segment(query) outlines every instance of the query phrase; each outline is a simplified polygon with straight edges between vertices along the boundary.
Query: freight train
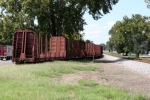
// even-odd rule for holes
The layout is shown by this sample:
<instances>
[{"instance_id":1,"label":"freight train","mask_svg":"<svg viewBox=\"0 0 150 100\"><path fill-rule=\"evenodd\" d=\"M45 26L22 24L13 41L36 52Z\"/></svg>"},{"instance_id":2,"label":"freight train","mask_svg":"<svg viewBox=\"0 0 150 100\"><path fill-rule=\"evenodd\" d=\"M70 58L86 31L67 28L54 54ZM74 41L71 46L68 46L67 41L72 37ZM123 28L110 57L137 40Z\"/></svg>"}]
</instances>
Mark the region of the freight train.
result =
<instances>
[{"instance_id":1,"label":"freight train","mask_svg":"<svg viewBox=\"0 0 150 100\"><path fill-rule=\"evenodd\" d=\"M12 62L20 63L25 62L37 62L55 60L60 60L65 59L63 60L74 59L87 58L91 58L96 57L94 58L101 57L103 54L103 47L99 45L95 45L94 43L85 43L85 42L80 40L70 41L64 37L62 36L53 36L49 38L48 38L47 34L43 40L42 36L36 34L34 31L30 30L19 30L15 32L13 36L12 51Z\"/></svg>"},{"instance_id":2,"label":"freight train","mask_svg":"<svg viewBox=\"0 0 150 100\"><path fill-rule=\"evenodd\" d=\"M10 45L0 45L0 60L8 60L12 58L12 46Z\"/></svg>"}]
</instances>

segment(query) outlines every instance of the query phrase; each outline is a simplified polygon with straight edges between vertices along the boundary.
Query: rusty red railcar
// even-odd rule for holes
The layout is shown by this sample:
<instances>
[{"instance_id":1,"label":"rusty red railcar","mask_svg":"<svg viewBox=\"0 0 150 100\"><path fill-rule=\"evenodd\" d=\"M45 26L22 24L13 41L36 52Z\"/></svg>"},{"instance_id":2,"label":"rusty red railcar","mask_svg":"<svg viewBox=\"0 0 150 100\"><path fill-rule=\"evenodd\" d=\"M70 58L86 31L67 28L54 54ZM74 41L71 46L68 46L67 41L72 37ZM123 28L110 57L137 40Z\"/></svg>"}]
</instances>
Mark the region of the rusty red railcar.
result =
<instances>
[{"instance_id":1,"label":"rusty red railcar","mask_svg":"<svg viewBox=\"0 0 150 100\"><path fill-rule=\"evenodd\" d=\"M86 57L91 57L95 56L94 44L92 43L85 43L85 47Z\"/></svg>"},{"instance_id":2,"label":"rusty red railcar","mask_svg":"<svg viewBox=\"0 0 150 100\"><path fill-rule=\"evenodd\" d=\"M50 60L49 49L48 51L49 46L48 43L48 39L47 34L44 39L46 40L43 43L42 35L41 37L39 33L38 37L35 32L31 30L20 30L15 32L13 37L12 52L12 61L15 62L33 62L46 61Z\"/></svg>"},{"instance_id":3,"label":"rusty red railcar","mask_svg":"<svg viewBox=\"0 0 150 100\"><path fill-rule=\"evenodd\" d=\"M99 45L94 45L95 55L95 57L100 57L101 55L101 46Z\"/></svg>"},{"instance_id":4,"label":"rusty red railcar","mask_svg":"<svg viewBox=\"0 0 150 100\"><path fill-rule=\"evenodd\" d=\"M71 59L80 58L84 58L85 56L85 42L83 41L74 41L70 42L65 38L61 36L54 36L50 38L50 55L52 59Z\"/></svg>"},{"instance_id":5,"label":"rusty red railcar","mask_svg":"<svg viewBox=\"0 0 150 100\"><path fill-rule=\"evenodd\" d=\"M68 52L67 47L68 42L67 39L61 36L54 36L50 38L50 55L51 59L66 59L67 57L67 50Z\"/></svg>"},{"instance_id":6,"label":"rusty red railcar","mask_svg":"<svg viewBox=\"0 0 150 100\"><path fill-rule=\"evenodd\" d=\"M101 51L101 56L100 54L101 58L103 54L103 46L100 45Z\"/></svg>"},{"instance_id":7,"label":"rusty red railcar","mask_svg":"<svg viewBox=\"0 0 150 100\"><path fill-rule=\"evenodd\" d=\"M77 58L85 58L86 57L85 50L85 42L80 40L74 40L76 41L69 42L69 44L68 49L69 47L68 52L69 53L68 58L72 59Z\"/></svg>"},{"instance_id":8,"label":"rusty red railcar","mask_svg":"<svg viewBox=\"0 0 150 100\"><path fill-rule=\"evenodd\" d=\"M77 55L81 55L78 57L82 58L85 58L86 57L85 46L85 42L83 41L78 41L79 43L79 52L81 52Z\"/></svg>"},{"instance_id":9,"label":"rusty red railcar","mask_svg":"<svg viewBox=\"0 0 150 100\"><path fill-rule=\"evenodd\" d=\"M12 58L12 46L8 45L0 45L0 59L3 60L7 60Z\"/></svg>"},{"instance_id":10,"label":"rusty red railcar","mask_svg":"<svg viewBox=\"0 0 150 100\"><path fill-rule=\"evenodd\" d=\"M38 43L37 45L37 40L36 33L34 31L28 30L21 30L17 31L14 33L12 47L12 61L15 62L37 62L38 60L38 52L37 47Z\"/></svg>"}]
</instances>

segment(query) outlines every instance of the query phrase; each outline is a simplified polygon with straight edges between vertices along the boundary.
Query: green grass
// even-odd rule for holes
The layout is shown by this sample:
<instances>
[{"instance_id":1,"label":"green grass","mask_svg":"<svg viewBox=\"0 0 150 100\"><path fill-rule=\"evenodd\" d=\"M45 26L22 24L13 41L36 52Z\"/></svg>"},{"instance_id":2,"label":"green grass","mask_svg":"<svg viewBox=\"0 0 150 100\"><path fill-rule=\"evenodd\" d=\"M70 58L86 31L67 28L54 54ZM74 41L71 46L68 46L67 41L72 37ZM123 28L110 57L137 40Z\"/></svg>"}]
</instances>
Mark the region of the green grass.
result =
<instances>
[{"instance_id":1,"label":"green grass","mask_svg":"<svg viewBox=\"0 0 150 100\"><path fill-rule=\"evenodd\" d=\"M91 80L79 80L78 83L83 86L89 87L93 87L99 85L99 84Z\"/></svg>"},{"instance_id":2,"label":"green grass","mask_svg":"<svg viewBox=\"0 0 150 100\"><path fill-rule=\"evenodd\" d=\"M106 54L110 54L109 55L122 57L122 54L114 53L114 52L102 51Z\"/></svg>"},{"instance_id":3,"label":"green grass","mask_svg":"<svg viewBox=\"0 0 150 100\"><path fill-rule=\"evenodd\" d=\"M128 53L128 56L124 56L121 54L120 54L113 52L104 51L104 53L109 55L121 57L127 57L133 59L131 58L136 59L137 59L135 55L129 55ZM146 60L150 60L150 58L146 58L142 57L144 58L137 58L139 59ZM142 55L141 53L140 56ZM145 55L144 53L143 56Z\"/></svg>"},{"instance_id":4,"label":"green grass","mask_svg":"<svg viewBox=\"0 0 150 100\"><path fill-rule=\"evenodd\" d=\"M150 60L150 58L141 58L144 60Z\"/></svg>"},{"instance_id":5,"label":"green grass","mask_svg":"<svg viewBox=\"0 0 150 100\"><path fill-rule=\"evenodd\" d=\"M133 95L129 92L124 90L117 89L112 87L101 85L91 80L79 80L77 85L70 84L66 84L62 83L63 84L57 84L52 81L53 76L54 77L59 77L64 74L69 74L74 73L80 70L83 71L101 71L100 67L96 66L91 62L69 61L56 61L52 62L49 62L36 64L16 65L12 65L0 67L0 100L148 100L147 98L141 95Z\"/></svg>"}]
</instances>

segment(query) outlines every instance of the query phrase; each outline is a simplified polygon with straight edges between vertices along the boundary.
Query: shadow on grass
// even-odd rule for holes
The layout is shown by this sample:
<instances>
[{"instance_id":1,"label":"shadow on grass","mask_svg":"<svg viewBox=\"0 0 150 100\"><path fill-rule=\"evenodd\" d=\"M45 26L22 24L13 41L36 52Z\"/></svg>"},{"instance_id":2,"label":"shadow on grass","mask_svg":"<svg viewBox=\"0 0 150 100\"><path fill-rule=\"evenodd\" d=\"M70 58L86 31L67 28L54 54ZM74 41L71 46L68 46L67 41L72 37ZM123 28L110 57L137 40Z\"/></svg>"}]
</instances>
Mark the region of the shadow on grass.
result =
<instances>
[{"instance_id":1,"label":"shadow on grass","mask_svg":"<svg viewBox=\"0 0 150 100\"><path fill-rule=\"evenodd\" d=\"M109 60L97 59L94 60L95 63L112 63L121 62L129 60L134 60L136 58L123 57L119 57L115 60ZM103 57L104 57L104 56L103 55Z\"/></svg>"},{"instance_id":2,"label":"shadow on grass","mask_svg":"<svg viewBox=\"0 0 150 100\"><path fill-rule=\"evenodd\" d=\"M94 63L112 63L121 62L125 60L126 59L119 59L117 60L95 60Z\"/></svg>"},{"instance_id":3,"label":"shadow on grass","mask_svg":"<svg viewBox=\"0 0 150 100\"><path fill-rule=\"evenodd\" d=\"M92 58L94 57L90 57L78 59L67 60L69 61L78 62L86 63L93 62L94 60L94 63L96 59L100 59L104 57L104 55L103 55L99 57L96 57Z\"/></svg>"},{"instance_id":4,"label":"shadow on grass","mask_svg":"<svg viewBox=\"0 0 150 100\"><path fill-rule=\"evenodd\" d=\"M87 63L92 62L92 59L75 59L73 60L66 60L69 61L76 62Z\"/></svg>"}]
</instances>

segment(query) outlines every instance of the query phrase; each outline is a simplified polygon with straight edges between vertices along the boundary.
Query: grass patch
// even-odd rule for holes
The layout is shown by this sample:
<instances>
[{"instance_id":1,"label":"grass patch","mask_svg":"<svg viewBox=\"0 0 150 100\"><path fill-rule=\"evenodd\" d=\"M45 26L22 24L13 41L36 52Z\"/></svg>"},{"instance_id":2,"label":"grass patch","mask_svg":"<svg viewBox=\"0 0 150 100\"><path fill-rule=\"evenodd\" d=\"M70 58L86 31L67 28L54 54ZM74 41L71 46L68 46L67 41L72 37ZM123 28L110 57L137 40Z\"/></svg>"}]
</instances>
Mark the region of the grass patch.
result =
<instances>
[{"instance_id":1,"label":"grass patch","mask_svg":"<svg viewBox=\"0 0 150 100\"><path fill-rule=\"evenodd\" d=\"M83 89L76 92L78 95L79 96L77 100L148 100L148 98L141 95L132 95L127 92L129 91L122 90L112 87L104 85L100 85L97 83L91 80L79 80L78 82Z\"/></svg>"},{"instance_id":2,"label":"grass patch","mask_svg":"<svg viewBox=\"0 0 150 100\"><path fill-rule=\"evenodd\" d=\"M99 84L91 80L79 80L78 83L83 86L93 87L99 85Z\"/></svg>"},{"instance_id":3,"label":"grass patch","mask_svg":"<svg viewBox=\"0 0 150 100\"><path fill-rule=\"evenodd\" d=\"M114 56L121 57L124 55L112 52L104 51L103 51L104 53L110 55Z\"/></svg>"},{"instance_id":4,"label":"grass patch","mask_svg":"<svg viewBox=\"0 0 150 100\"><path fill-rule=\"evenodd\" d=\"M81 71L102 71L99 67L91 66L83 66L85 67L81 66L77 66L79 67L73 67L73 69Z\"/></svg>"},{"instance_id":5,"label":"grass patch","mask_svg":"<svg viewBox=\"0 0 150 100\"><path fill-rule=\"evenodd\" d=\"M93 81L89 80L79 80L78 83L80 83L75 85L65 84L56 84L52 81L52 77L58 77L62 75L62 74L66 74L75 73L75 72L80 70L87 71L97 71L102 70L98 67L94 66L91 62L67 61L53 61L55 62L50 62L34 64L18 65L12 65L1 67L0 68L0 88L1 86L0 93L0 100L109 100L125 100L123 99L132 100L149 100L145 97L140 95L133 95L126 91L117 89L112 87L100 85L97 83ZM94 69L91 68L93 67Z\"/></svg>"},{"instance_id":6,"label":"grass patch","mask_svg":"<svg viewBox=\"0 0 150 100\"><path fill-rule=\"evenodd\" d=\"M146 58L142 57L143 58L138 58L134 55L127 54L129 55L127 56L123 56L123 54L119 54L115 52L112 52L104 51L104 53L109 55L114 56L126 58L131 59L136 59L140 60L138 59L145 60L150 60L150 58ZM143 55L144 57L145 54L140 54L140 56L139 57ZM146 56L147 56L148 55L146 55Z\"/></svg>"}]
</instances>

